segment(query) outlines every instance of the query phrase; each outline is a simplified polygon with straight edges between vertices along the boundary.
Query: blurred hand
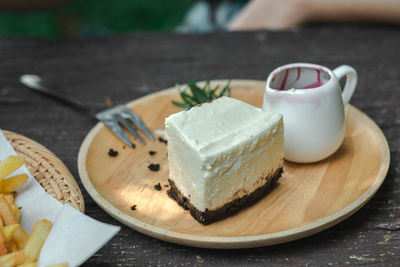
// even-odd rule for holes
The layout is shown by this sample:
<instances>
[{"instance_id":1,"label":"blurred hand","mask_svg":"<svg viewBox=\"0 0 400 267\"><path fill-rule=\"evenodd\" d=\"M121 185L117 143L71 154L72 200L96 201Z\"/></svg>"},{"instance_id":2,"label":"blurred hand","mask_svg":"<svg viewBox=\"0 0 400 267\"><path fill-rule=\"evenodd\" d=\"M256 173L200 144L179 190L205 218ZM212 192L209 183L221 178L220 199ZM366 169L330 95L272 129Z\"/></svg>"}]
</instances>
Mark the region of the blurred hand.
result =
<instances>
[{"instance_id":1,"label":"blurred hand","mask_svg":"<svg viewBox=\"0 0 400 267\"><path fill-rule=\"evenodd\" d=\"M232 22L229 27L230 30L244 30L267 29L278 30L287 29L302 23L306 21L308 13L306 6L303 6L302 2L298 0L252 0L236 18Z\"/></svg>"},{"instance_id":2,"label":"blurred hand","mask_svg":"<svg viewBox=\"0 0 400 267\"><path fill-rule=\"evenodd\" d=\"M400 0L316 0L252 0L244 9L233 21L228 28L231 30L244 30L267 29L278 30L287 29L306 22L313 21L369 22L388 23L393 23L400 24Z\"/></svg>"}]
</instances>

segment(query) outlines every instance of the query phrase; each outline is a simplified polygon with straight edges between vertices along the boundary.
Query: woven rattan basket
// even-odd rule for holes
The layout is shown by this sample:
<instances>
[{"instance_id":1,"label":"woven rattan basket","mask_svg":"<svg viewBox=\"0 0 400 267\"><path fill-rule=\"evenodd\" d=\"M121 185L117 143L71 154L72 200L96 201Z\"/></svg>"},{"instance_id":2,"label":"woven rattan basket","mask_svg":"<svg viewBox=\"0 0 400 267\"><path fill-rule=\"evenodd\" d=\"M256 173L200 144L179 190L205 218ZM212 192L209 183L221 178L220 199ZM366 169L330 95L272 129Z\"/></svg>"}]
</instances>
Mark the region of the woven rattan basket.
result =
<instances>
[{"instance_id":1,"label":"woven rattan basket","mask_svg":"<svg viewBox=\"0 0 400 267\"><path fill-rule=\"evenodd\" d=\"M24 156L26 160L25 164L31 173L49 194L60 201L61 203L68 204L82 212L84 212L84 200L81 192L74 178L70 172L57 156L38 143L30 139L15 133L8 131L2 131L5 135L18 154Z\"/></svg>"}]
</instances>

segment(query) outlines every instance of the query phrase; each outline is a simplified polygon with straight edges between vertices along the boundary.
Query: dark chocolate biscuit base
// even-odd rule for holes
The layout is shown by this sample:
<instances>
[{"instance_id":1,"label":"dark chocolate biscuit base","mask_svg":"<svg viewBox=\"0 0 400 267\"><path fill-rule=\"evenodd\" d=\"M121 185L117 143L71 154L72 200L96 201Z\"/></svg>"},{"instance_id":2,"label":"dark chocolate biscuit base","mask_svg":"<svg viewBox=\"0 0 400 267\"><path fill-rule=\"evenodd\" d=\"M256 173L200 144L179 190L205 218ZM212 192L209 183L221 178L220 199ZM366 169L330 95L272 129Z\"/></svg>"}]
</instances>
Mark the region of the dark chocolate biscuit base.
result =
<instances>
[{"instance_id":1,"label":"dark chocolate biscuit base","mask_svg":"<svg viewBox=\"0 0 400 267\"><path fill-rule=\"evenodd\" d=\"M197 209L190 203L188 198L184 197L178 189L173 181L169 179L170 188L167 192L168 196L175 200L176 202L186 210L189 210L192 217L202 224L207 225L230 216L247 207L255 203L263 197L268 194L270 190L280 177L283 172L283 168L279 168L274 174L269 176L265 177L265 183L261 186L251 193L242 197L236 199L230 202L215 210L209 210L207 209L203 212Z\"/></svg>"}]
</instances>

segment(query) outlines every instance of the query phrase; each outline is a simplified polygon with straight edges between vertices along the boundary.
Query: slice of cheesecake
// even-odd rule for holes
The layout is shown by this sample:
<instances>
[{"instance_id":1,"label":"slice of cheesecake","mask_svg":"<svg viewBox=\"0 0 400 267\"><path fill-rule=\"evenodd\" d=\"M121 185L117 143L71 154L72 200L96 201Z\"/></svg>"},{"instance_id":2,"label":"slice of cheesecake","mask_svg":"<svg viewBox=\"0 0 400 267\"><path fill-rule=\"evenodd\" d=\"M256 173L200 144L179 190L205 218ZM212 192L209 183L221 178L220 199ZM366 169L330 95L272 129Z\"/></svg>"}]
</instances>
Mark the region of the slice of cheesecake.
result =
<instances>
[{"instance_id":1,"label":"slice of cheesecake","mask_svg":"<svg viewBox=\"0 0 400 267\"><path fill-rule=\"evenodd\" d=\"M278 114L265 112L260 109L239 100L228 97L222 97L207 103L201 104L187 111L183 111L172 115L165 119L165 124L168 136L169 188L168 195L175 200L185 209L189 209L192 216L202 224L208 224L227 217L262 198L281 175L283 163L283 148L284 144L282 115Z\"/></svg>"}]
</instances>

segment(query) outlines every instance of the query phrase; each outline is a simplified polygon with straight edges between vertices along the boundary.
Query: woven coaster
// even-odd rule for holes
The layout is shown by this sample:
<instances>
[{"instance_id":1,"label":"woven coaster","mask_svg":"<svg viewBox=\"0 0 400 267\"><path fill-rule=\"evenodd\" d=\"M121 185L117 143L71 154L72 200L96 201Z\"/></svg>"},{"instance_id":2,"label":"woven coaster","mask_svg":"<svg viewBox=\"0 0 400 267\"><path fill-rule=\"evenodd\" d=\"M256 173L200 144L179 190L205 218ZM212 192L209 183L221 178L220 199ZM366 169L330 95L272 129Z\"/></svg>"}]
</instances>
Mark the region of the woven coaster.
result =
<instances>
[{"instance_id":1,"label":"woven coaster","mask_svg":"<svg viewBox=\"0 0 400 267\"><path fill-rule=\"evenodd\" d=\"M40 144L28 138L10 131L3 131L3 132L17 153L25 157L25 164L31 173L47 192L62 203L69 205L84 213L84 200L81 192L74 178L68 169L56 155Z\"/></svg>"}]
</instances>

